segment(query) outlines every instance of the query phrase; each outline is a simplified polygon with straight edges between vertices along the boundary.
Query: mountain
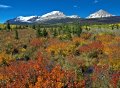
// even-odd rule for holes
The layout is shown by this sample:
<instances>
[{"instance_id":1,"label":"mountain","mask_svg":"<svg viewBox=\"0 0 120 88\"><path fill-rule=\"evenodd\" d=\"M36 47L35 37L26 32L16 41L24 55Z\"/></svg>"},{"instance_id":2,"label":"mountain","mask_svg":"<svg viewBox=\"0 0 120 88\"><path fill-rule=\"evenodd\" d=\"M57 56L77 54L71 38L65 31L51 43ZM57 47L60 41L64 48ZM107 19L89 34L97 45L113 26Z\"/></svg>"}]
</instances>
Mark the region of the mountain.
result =
<instances>
[{"instance_id":1,"label":"mountain","mask_svg":"<svg viewBox=\"0 0 120 88\"><path fill-rule=\"evenodd\" d=\"M111 14L101 9L101 10L98 11L94 13L89 15L87 18L99 18L110 17L115 16Z\"/></svg>"},{"instance_id":2,"label":"mountain","mask_svg":"<svg viewBox=\"0 0 120 88\"><path fill-rule=\"evenodd\" d=\"M21 16L17 17L13 19L8 20L7 22L11 23L12 24L27 24L38 23L49 24L64 23L74 23L79 22L81 24L107 24L116 23L120 23L120 16L116 16L109 13L103 10L100 10L92 14L86 18L80 18L79 16L75 15L68 16L63 13L64 12L57 11L53 11L49 13L45 14L41 16L25 16L27 17Z\"/></svg>"},{"instance_id":3,"label":"mountain","mask_svg":"<svg viewBox=\"0 0 120 88\"><path fill-rule=\"evenodd\" d=\"M32 18L33 19L37 19L39 17L37 16L31 16L23 17L25 16L20 16L15 19L13 20L15 21L26 22L31 23Z\"/></svg>"},{"instance_id":4,"label":"mountain","mask_svg":"<svg viewBox=\"0 0 120 88\"><path fill-rule=\"evenodd\" d=\"M47 20L56 19L66 18L66 14L65 16L64 13L59 11L52 11L52 12L45 14L41 16L40 17L40 18L36 20L36 22L47 21Z\"/></svg>"},{"instance_id":5,"label":"mountain","mask_svg":"<svg viewBox=\"0 0 120 88\"><path fill-rule=\"evenodd\" d=\"M80 17L76 15L66 16L63 12L57 11L52 11L52 12L45 14L41 16L25 16L27 17L21 16L17 17L13 19L8 20L11 24L15 24L28 23L42 23L50 20L59 19L73 18L80 18Z\"/></svg>"},{"instance_id":6,"label":"mountain","mask_svg":"<svg viewBox=\"0 0 120 88\"><path fill-rule=\"evenodd\" d=\"M51 12L41 16L42 19L56 19L65 18L67 16L63 14L65 13L58 11L53 11Z\"/></svg>"}]
</instances>

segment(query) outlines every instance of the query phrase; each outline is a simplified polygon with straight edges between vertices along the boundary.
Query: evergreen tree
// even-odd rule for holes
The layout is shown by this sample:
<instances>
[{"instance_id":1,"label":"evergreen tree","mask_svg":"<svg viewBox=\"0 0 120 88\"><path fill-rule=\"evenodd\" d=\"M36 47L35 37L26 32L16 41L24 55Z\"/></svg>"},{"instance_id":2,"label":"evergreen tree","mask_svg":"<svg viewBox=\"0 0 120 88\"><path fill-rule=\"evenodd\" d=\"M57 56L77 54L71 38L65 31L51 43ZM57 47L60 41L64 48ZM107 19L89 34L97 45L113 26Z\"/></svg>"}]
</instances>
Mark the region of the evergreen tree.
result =
<instances>
[{"instance_id":1,"label":"evergreen tree","mask_svg":"<svg viewBox=\"0 0 120 88\"><path fill-rule=\"evenodd\" d=\"M22 29L22 26L20 25L19 24L18 29Z\"/></svg>"},{"instance_id":2,"label":"evergreen tree","mask_svg":"<svg viewBox=\"0 0 120 88\"><path fill-rule=\"evenodd\" d=\"M69 26L67 24L65 27L65 32L67 35L70 31Z\"/></svg>"},{"instance_id":3,"label":"evergreen tree","mask_svg":"<svg viewBox=\"0 0 120 88\"><path fill-rule=\"evenodd\" d=\"M48 33L46 29L44 27L43 32L43 36L46 37L48 36Z\"/></svg>"},{"instance_id":4,"label":"evergreen tree","mask_svg":"<svg viewBox=\"0 0 120 88\"><path fill-rule=\"evenodd\" d=\"M55 38L58 34L57 35L57 30L55 28L53 31L53 35Z\"/></svg>"},{"instance_id":5,"label":"evergreen tree","mask_svg":"<svg viewBox=\"0 0 120 88\"><path fill-rule=\"evenodd\" d=\"M111 29L113 30L114 29L114 25L111 25Z\"/></svg>"},{"instance_id":6,"label":"evergreen tree","mask_svg":"<svg viewBox=\"0 0 120 88\"><path fill-rule=\"evenodd\" d=\"M61 33L61 27L58 27L58 35L62 34Z\"/></svg>"},{"instance_id":7,"label":"evergreen tree","mask_svg":"<svg viewBox=\"0 0 120 88\"><path fill-rule=\"evenodd\" d=\"M71 33L68 33L67 35L69 40L72 40L72 36Z\"/></svg>"},{"instance_id":8,"label":"evergreen tree","mask_svg":"<svg viewBox=\"0 0 120 88\"><path fill-rule=\"evenodd\" d=\"M42 37L43 35L42 31L39 27L36 32L36 37Z\"/></svg>"},{"instance_id":9,"label":"evergreen tree","mask_svg":"<svg viewBox=\"0 0 120 88\"><path fill-rule=\"evenodd\" d=\"M73 27L71 31L74 36L75 33L75 28Z\"/></svg>"},{"instance_id":10,"label":"evergreen tree","mask_svg":"<svg viewBox=\"0 0 120 88\"><path fill-rule=\"evenodd\" d=\"M80 25L77 25L76 29L76 33L79 38L82 32L82 29Z\"/></svg>"},{"instance_id":11,"label":"evergreen tree","mask_svg":"<svg viewBox=\"0 0 120 88\"><path fill-rule=\"evenodd\" d=\"M53 33L53 27L51 27L50 30L51 33Z\"/></svg>"},{"instance_id":12,"label":"evergreen tree","mask_svg":"<svg viewBox=\"0 0 120 88\"><path fill-rule=\"evenodd\" d=\"M19 31L15 30L15 39L17 39L18 41L19 37L18 32Z\"/></svg>"},{"instance_id":13,"label":"evergreen tree","mask_svg":"<svg viewBox=\"0 0 120 88\"><path fill-rule=\"evenodd\" d=\"M35 25L33 23L32 28L32 29L36 29Z\"/></svg>"},{"instance_id":14,"label":"evergreen tree","mask_svg":"<svg viewBox=\"0 0 120 88\"><path fill-rule=\"evenodd\" d=\"M6 27L7 30L9 31L11 29L10 24L11 23L7 22Z\"/></svg>"},{"instance_id":15,"label":"evergreen tree","mask_svg":"<svg viewBox=\"0 0 120 88\"><path fill-rule=\"evenodd\" d=\"M119 29L119 25L117 24L116 23L116 28Z\"/></svg>"}]
</instances>

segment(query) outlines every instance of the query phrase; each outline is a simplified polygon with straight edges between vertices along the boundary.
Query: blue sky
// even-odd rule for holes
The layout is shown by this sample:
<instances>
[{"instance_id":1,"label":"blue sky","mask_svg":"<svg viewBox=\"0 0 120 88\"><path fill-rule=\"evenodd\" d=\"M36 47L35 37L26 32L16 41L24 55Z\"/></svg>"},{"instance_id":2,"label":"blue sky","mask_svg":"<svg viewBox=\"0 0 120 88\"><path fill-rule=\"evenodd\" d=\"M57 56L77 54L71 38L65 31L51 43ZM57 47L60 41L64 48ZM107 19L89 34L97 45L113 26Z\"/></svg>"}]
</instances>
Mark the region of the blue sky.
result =
<instances>
[{"instance_id":1,"label":"blue sky","mask_svg":"<svg viewBox=\"0 0 120 88\"><path fill-rule=\"evenodd\" d=\"M100 9L106 10L107 11L112 14L116 15L120 15L120 0L0 0L0 23L3 22L4 22L8 19L17 17L18 16L23 16L38 15L42 15L46 13L50 12L54 10L56 10L64 12L64 14L69 15L77 14L78 15L81 17L85 17L94 12Z\"/></svg>"}]
</instances>

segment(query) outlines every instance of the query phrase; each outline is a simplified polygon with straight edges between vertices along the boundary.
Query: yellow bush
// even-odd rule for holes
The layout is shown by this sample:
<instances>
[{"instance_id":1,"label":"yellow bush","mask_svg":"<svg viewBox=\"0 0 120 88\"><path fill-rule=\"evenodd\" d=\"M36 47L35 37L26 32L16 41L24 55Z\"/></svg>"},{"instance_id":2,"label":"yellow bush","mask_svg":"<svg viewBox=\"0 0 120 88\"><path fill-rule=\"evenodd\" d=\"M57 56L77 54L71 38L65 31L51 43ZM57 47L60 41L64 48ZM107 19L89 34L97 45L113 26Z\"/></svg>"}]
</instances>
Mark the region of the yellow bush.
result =
<instances>
[{"instance_id":1,"label":"yellow bush","mask_svg":"<svg viewBox=\"0 0 120 88\"><path fill-rule=\"evenodd\" d=\"M67 55L73 52L75 48L75 45L73 44L67 43L63 42L65 43L59 43L55 45L51 45L46 49L49 54L51 54L51 52L54 52L55 55L59 55L61 53L65 55Z\"/></svg>"},{"instance_id":2,"label":"yellow bush","mask_svg":"<svg viewBox=\"0 0 120 88\"><path fill-rule=\"evenodd\" d=\"M113 70L120 70L120 59L111 59L110 61L110 65Z\"/></svg>"},{"instance_id":3,"label":"yellow bush","mask_svg":"<svg viewBox=\"0 0 120 88\"><path fill-rule=\"evenodd\" d=\"M4 52L3 52L1 53L0 54L0 64L3 60L3 59L7 62L11 61L12 59L12 55L9 55Z\"/></svg>"}]
</instances>

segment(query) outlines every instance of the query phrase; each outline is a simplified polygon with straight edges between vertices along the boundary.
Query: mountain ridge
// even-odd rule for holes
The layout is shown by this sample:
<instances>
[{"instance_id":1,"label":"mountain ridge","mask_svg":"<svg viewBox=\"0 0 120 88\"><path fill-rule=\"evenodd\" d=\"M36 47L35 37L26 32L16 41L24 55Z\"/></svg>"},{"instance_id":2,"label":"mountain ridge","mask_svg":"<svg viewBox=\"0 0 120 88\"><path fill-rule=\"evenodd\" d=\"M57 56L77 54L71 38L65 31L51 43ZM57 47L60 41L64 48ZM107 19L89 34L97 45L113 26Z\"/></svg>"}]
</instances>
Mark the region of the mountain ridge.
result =
<instances>
[{"instance_id":1,"label":"mountain ridge","mask_svg":"<svg viewBox=\"0 0 120 88\"><path fill-rule=\"evenodd\" d=\"M56 23L54 22L59 23L65 23L76 22L91 23L89 22L93 23L97 22L98 23L102 23L107 22L105 23L119 22L119 15L118 17L107 12L101 9L101 10L98 11L92 14L86 18L82 18L77 15L69 15L71 16L66 15L62 12L58 11L53 11L40 16L35 16L37 15L33 16L20 16L13 19L8 20L7 22L11 23L12 24L24 24L39 23Z\"/></svg>"},{"instance_id":2,"label":"mountain ridge","mask_svg":"<svg viewBox=\"0 0 120 88\"><path fill-rule=\"evenodd\" d=\"M69 18L80 18L78 15L74 15L68 16L63 13L64 12L57 11L53 11L48 13L47 13L41 16L19 16L15 18L8 20L11 22L15 22L13 23L18 22L24 22L22 23L26 22L24 23L30 23L39 22L44 21L42 22L54 19L58 19Z\"/></svg>"}]
</instances>

